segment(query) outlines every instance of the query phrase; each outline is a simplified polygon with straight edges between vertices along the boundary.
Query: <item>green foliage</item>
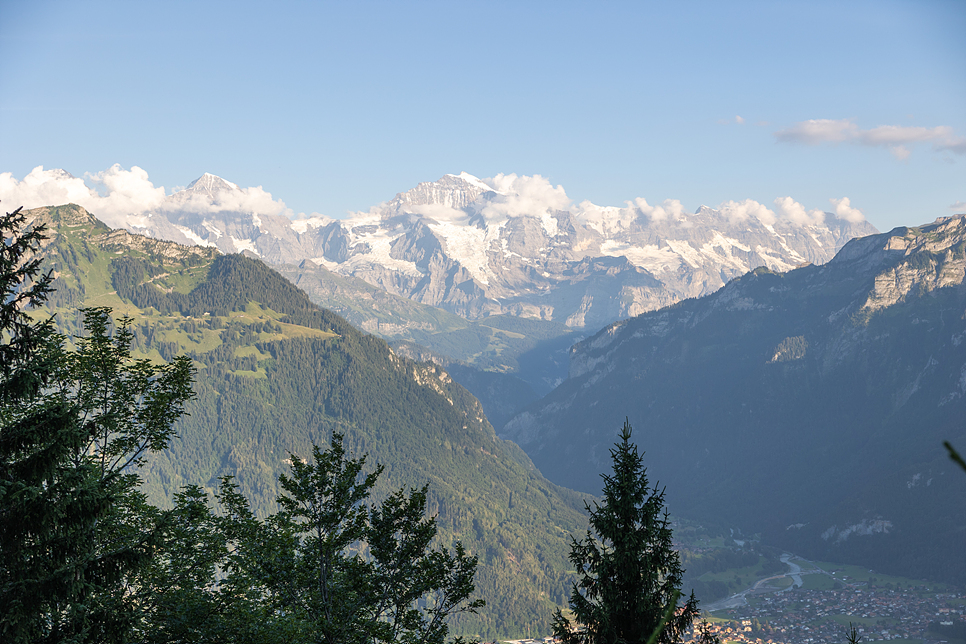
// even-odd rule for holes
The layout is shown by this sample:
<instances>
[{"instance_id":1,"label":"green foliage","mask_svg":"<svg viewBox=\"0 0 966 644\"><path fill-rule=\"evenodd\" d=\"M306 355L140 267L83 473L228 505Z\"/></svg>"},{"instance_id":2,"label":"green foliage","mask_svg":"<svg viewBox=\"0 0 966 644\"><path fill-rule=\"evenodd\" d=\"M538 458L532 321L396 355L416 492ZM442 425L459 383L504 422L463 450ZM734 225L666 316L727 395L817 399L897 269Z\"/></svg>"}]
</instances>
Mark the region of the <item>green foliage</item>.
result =
<instances>
[{"instance_id":1,"label":"green foliage","mask_svg":"<svg viewBox=\"0 0 966 644\"><path fill-rule=\"evenodd\" d=\"M132 640L150 643L179 642L271 642L269 638L252 637L251 621L266 618L254 596L242 589L219 586L214 581L228 559L230 542L223 520L211 511L206 494L196 486L188 486L177 494L174 508L164 513L164 521L158 521L158 533L150 561L139 573L135 584L138 607ZM157 511L149 506L145 508L147 515Z\"/></svg>"},{"instance_id":2,"label":"green foliage","mask_svg":"<svg viewBox=\"0 0 966 644\"><path fill-rule=\"evenodd\" d=\"M205 493L195 486L184 488L161 523L161 535L149 566L140 574L135 583L138 609L135 640L147 642L183 641L221 643L406 642L426 644L443 644L448 630L448 615L478 609L483 601L469 601L477 561L457 544L453 553L435 546L436 520L426 517L426 489L394 492L379 504L369 504L371 490L383 468L363 476L364 458L347 458L340 435L335 435L330 450L314 449L312 462L292 459L291 477L282 475L281 511L263 520L257 519L230 476L223 479L215 495L222 507L219 513L212 512Z\"/></svg>"},{"instance_id":3,"label":"green foliage","mask_svg":"<svg viewBox=\"0 0 966 644\"><path fill-rule=\"evenodd\" d=\"M126 488L140 483L134 469L140 466L149 451L163 451L174 434L173 425L183 415L185 403L193 397L191 386L194 369L187 357L176 357L169 363L158 365L146 359L133 359L130 353L133 336L130 318L122 318L112 333L111 309L106 308L82 309L88 336L76 338L77 350L65 356L68 380L61 384L79 413L79 420L89 437L82 450L94 460L102 479L122 479Z\"/></svg>"},{"instance_id":4,"label":"green foliage","mask_svg":"<svg viewBox=\"0 0 966 644\"><path fill-rule=\"evenodd\" d=\"M239 545L226 565L227 586L258 591L271 619L298 642L404 642L442 644L448 632L447 617L451 614L479 609L483 601L469 601L477 562L457 542L453 553L432 546L436 533L435 519L426 517L426 489L393 492L379 504L370 506L367 501L383 468L363 476L362 471L366 458L347 458L341 435L334 435L330 449L313 448L312 463L292 458L291 475L279 477L284 492L279 497L280 512L259 523L230 480L226 480L219 497L228 510L229 533L238 535Z\"/></svg>"},{"instance_id":5,"label":"green foliage","mask_svg":"<svg viewBox=\"0 0 966 644\"><path fill-rule=\"evenodd\" d=\"M47 297L52 279L49 274L37 279L41 263L31 255L46 237L43 227L23 231L25 219L18 208L0 221L4 242L0 247L0 335L0 376L0 569L0 633L7 642L48 641L85 632L87 616L64 610L75 598L88 597L101 579L80 575L90 563L83 548L77 548L77 537L87 535L106 510L102 491L87 484L91 467L72 468L69 461L81 445L81 432L67 400L43 395L55 380L63 354L61 338L55 333L50 319L35 324L24 308L41 304Z\"/></svg>"},{"instance_id":6,"label":"green foliage","mask_svg":"<svg viewBox=\"0 0 966 644\"><path fill-rule=\"evenodd\" d=\"M0 633L10 642L123 642L137 605L127 586L149 559L158 533L144 502L134 470L149 450L163 449L173 432L172 425L190 394L191 366L185 359L163 367L129 358L130 332L125 323L112 336L107 309L88 310L85 323L88 336L77 340L77 352L65 352L63 337L55 333L50 319L35 323L23 309L43 302L52 284L49 275L31 283L40 268L37 260L28 257L45 237L42 227L24 230L24 218L15 211L0 223L4 236L0 265L2 287L0 413L0 607Z\"/></svg>"},{"instance_id":7,"label":"green foliage","mask_svg":"<svg viewBox=\"0 0 966 644\"><path fill-rule=\"evenodd\" d=\"M678 554L672 544L672 536L662 490L649 487L642 456L630 441L632 429L626 420L621 433L621 440L611 452L614 473L604 476L603 503L588 507L591 529L581 541L572 538L570 560L578 572L578 582L574 585L570 600L577 628L557 610L554 621L554 635L569 644L660 643L678 642L698 614L697 603L693 593L683 607L678 607L683 572Z\"/></svg>"},{"instance_id":8,"label":"green foliage","mask_svg":"<svg viewBox=\"0 0 966 644\"><path fill-rule=\"evenodd\" d=\"M90 459L84 458L85 431L73 403L60 387L65 378L63 340L54 330L51 319L35 322L26 314L25 307L39 305L46 299L52 279L49 273L37 280L39 261L31 256L46 237L44 228L24 229L25 218L16 210L1 221L4 242L0 248L0 333L3 339L0 345L0 402L0 607L0 634L9 642L117 641L124 631L124 620L105 607L111 590L116 589L120 573L129 568L133 553L121 546L110 553L96 553L92 539L100 523L110 515L111 494Z\"/></svg>"},{"instance_id":9,"label":"green foliage","mask_svg":"<svg viewBox=\"0 0 966 644\"><path fill-rule=\"evenodd\" d=\"M861 637L858 632L854 625L850 622L848 631L846 637L848 644L857 644L861 641Z\"/></svg>"}]
</instances>

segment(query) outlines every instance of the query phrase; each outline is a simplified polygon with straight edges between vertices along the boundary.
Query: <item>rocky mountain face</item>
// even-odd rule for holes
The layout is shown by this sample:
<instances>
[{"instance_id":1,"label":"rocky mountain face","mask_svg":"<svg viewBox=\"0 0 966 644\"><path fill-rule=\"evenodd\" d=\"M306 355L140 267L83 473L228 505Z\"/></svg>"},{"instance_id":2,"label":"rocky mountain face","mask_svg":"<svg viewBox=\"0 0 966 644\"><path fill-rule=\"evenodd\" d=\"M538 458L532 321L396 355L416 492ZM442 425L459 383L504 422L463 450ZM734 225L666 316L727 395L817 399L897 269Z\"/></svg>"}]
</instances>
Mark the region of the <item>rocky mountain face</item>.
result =
<instances>
[{"instance_id":1,"label":"rocky mountain face","mask_svg":"<svg viewBox=\"0 0 966 644\"><path fill-rule=\"evenodd\" d=\"M207 173L184 190L169 196L158 211L132 216L125 225L132 231L185 243L217 247L224 252L251 252L270 263L296 265L307 261L341 275L359 278L386 291L472 319L501 314L555 321L576 328L594 328L684 299L711 293L733 278L761 265L781 272L806 262L824 263L852 237L876 232L866 221L848 221L828 212L803 218L779 215L759 205L731 204L721 210L703 207L693 214L684 212L676 202L653 208L640 199L621 208L598 207L588 202L573 206L560 187L554 188L539 177L499 176L486 182L464 173L421 184L370 210L341 220L319 217L290 220L266 203L265 212L253 212L240 187Z\"/></svg>"},{"instance_id":2,"label":"rocky mountain face","mask_svg":"<svg viewBox=\"0 0 966 644\"><path fill-rule=\"evenodd\" d=\"M850 241L829 263L782 272L761 268L732 281L716 293L613 324L572 348L570 376L562 385L507 423L501 435L520 444L552 481L590 492L598 492L615 432L629 416L653 480L667 487L670 512L760 535L772 543L830 561L854 561L911 576L966 582L962 548L966 534L966 476L946 457L943 440L966 449L966 217L961 215L916 228L903 228Z\"/></svg>"}]
</instances>

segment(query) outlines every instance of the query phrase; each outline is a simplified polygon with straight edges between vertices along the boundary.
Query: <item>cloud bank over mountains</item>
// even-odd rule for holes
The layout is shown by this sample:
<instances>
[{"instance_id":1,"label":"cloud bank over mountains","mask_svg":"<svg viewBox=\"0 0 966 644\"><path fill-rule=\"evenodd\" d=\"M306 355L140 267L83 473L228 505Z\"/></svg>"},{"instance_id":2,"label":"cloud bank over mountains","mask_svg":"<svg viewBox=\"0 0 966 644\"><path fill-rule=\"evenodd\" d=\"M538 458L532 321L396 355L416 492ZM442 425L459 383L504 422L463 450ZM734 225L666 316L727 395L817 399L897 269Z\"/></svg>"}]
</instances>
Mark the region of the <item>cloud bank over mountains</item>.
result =
<instances>
[{"instance_id":1,"label":"cloud bank over mountains","mask_svg":"<svg viewBox=\"0 0 966 644\"><path fill-rule=\"evenodd\" d=\"M27 208L74 203L82 206L112 227L130 226L133 217L174 211L198 214L229 212L331 220L318 214L297 214L260 186L243 188L211 175L204 175L217 180L204 190L175 189L169 192L162 186L155 186L144 169L134 165L128 170L116 164L107 169L77 177L63 170L36 167L20 181L9 172L0 173L0 202L10 209L20 206ZM623 206L600 206L587 201L575 204L561 185L554 185L542 175L499 174L482 180L463 172L459 177L484 192L493 193L473 215L489 225L524 216L542 216L548 229L557 225L550 215L555 212L568 211L581 221L603 233L608 229L625 227L641 215L652 222L686 221L689 213L678 199L666 199L659 205L652 205L640 197L625 202ZM808 209L788 195L774 199L774 209L751 199L724 202L716 208L734 224L753 217L768 227L783 219L800 224L821 225L825 213L818 209ZM440 203L406 204L409 211L443 222L468 223L466 204L442 199ZM830 199L836 215L853 223L866 220L863 214L844 197ZM349 213L349 220L384 216L387 206L409 193L400 193L394 200L374 205L369 212Z\"/></svg>"},{"instance_id":2,"label":"cloud bank over mountains","mask_svg":"<svg viewBox=\"0 0 966 644\"><path fill-rule=\"evenodd\" d=\"M966 154L966 137L956 135L952 128L948 126L927 127L887 125L862 130L852 119L811 119L800 122L774 133L775 138L781 142L801 143L810 145L846 143L870 147L887 147L898 160L903 160L909 157L911 153L910 146L920 143L931 143L936 151L946 151L958 154Z\"/></svg>"},{"instance_id":3,"label":"cloud bank over mountains","mask_svg":"<svg viewBox=\"0 0 966 644\"><path fill-rule=\"evenodd\" d=\"M81 179L61 170L35 169L20 181L8 173L0 175L0 199L11 208L78 203L111 226L178 243L213 246L226 253L248 252L271 264L299 267L293 281L317 280L321 270L362 280L391 293L473 319L503 314L557 321L573 327L594 327L718 289L730 279L760 266L784 272L806 262L825 263L851 238L876 231L846 197L829 200L835 211L811 210L789 196L776 198L771 206L749 199L728 201L713 209L703 205L689 213L678 199L651 205L644 197L628 200L621 206L600 206L584 200L576 205L562 187L539 175L500 174L483 180L465 172L424 182L368 209L339 220L319 215L298 216L261 187L243 188L207 172L185 188L169 193L161 186L155 186L141 167L126 170L117 165Z\"/></svg>"},{"instance_id":4,"label":"cloud bank over mountains","mask_svg":"<svg viewBox=\"0 0 966 644\"><path fill-rule=\"evenodd\" d=\"M212 212L246 212L270 215L294 215L282 201L276 199L261 187L240 188L228 182L235 190L219 190L214 201L199 194L180 190L168 194L163 186L155 186L144 169L134 166L127 170L116 164L105 170L85 175L86 180L59 169L45 170L41 165L35 168L20 181L8 172L0 173L0 202L5 208L12 209L22 205L25 209L70 203L79 204L112 227L122 227L130 223L132 215L143 215L172 209L200 214Z\"/></svg>"}]
</instances>

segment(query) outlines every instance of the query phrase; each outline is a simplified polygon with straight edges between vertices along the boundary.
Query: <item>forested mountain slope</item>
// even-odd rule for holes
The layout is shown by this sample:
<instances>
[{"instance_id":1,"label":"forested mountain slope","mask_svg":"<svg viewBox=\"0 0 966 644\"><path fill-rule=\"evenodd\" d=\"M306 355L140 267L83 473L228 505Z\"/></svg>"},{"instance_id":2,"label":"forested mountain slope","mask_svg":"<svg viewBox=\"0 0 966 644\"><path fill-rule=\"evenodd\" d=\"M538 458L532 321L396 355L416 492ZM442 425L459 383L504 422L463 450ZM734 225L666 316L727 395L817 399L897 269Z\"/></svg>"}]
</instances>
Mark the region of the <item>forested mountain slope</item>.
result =
<instances>
[{"instance_id":1,"label":"forested mountain slope","mask_svg":"<svg viewBox=\"0 0 966 644\"><path fill-rule=\"evenodd\" d=\"M882 571L966 583L966 479L945 454L943 440L966 447L966 216L957 216L916 228L904 228L851 241L825 266L810 265L781 274L762 268L734 280L714 294L616 323L573 348L569 380L509 422L501 435L518 442L554 482L593 491L606 464L612 428L629 416L654 478L667 487L669 506L676 514L763 535L772 542L824 560L863 562Z\"/></svg>"},{"instance_id":2,"label":"forested mountain slope","mask_svg":"<svg viewBox=\"0 0 966 644\"><path fill-rule=\"evenodd\" d=\"M401 486L430 485L430 510L439 514L440 537L445 544L459 538L480 560L476 594L488 602L481 615L457 623L457 631L489 637L519 635L528 627L546 632L553 606L563 604L569 587L567 535L584 528L583 496L549 483L515 445L498 439L476 400L435 364L418 363L393 353L384 341L358 331L336 314L316 307L305 294L260 262L238 255L220 256L212 249L184 246L110 230L76 205L32 210L27 216L50 224L53 236L43 251L57 277L52 305L64 330L76 333L78 306L113 306L117 315L130 315L139 354L167 359L185 352L198 366L194 399L178 428L179 437L166 451L153 457L142 473L150 500L163 505L182 484L197 483L212 489L220 475L232 474L258 513L273 511L277 475L287 471L290 454L307 457L313 443L325 444L333 431L344 432L348 448L386 466L376 497Z\"/></svg>"}]
</instances>

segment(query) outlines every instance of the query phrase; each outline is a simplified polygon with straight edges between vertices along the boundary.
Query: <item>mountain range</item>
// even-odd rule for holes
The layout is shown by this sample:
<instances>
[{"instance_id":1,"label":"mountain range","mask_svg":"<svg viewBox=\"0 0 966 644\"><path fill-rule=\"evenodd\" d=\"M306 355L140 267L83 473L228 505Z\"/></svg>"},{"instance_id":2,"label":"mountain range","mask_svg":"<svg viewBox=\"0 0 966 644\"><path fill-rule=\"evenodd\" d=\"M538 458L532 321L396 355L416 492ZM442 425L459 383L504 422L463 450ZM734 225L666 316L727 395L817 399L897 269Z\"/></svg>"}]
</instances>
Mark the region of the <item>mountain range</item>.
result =
<instances>
[{"instance_id":1,"label":"mountain range","mask_svg":"<svg viewBox=\"0 0 966 644\"><path fill-rule=\"evenodd\" d=\"M850 561L908 576L966 582L963 546L966 541L966 478L945 454L943 440L966 448L966 214L849 241L830 262L782 272L762 267L733 280L712 295L684 301L610 325L572 348L569 376L558 388L508 421L500 435L519 444L551 480L574 489L594 492L608 464L612 433L629 417L653 479L665 489L673 513L763 538L770 543L826 561Z\"/></svg>"},{"instance_id":2,"label":"mountain range","mask_svg":"<svg viewBox=\"0 0 966 644\"><path fill-rule=\"evenodd\" d=\"M689 214L675 200L653 207L640 198L621 207L602 207L586 202L573 206L560 186L553 187L544 178L501 175L485 181L463 172L421 184L365 211L341 220L318 216L291 220L284 215L253 211L239 186L208 173L166 199L152 212L132 213L121 224L131 231L186 244L213 246L226 253L249 252L271 264L300 266L310 272L318 266L343 276L356 277L387 292L473 320L501 314L552 321L571 327L595 330L608 323L716 290L729 280L762 265L782 272L804 263L825 263L851 238L876 232L861 216L804 211L798 204L782 204L775 212L753 201L730 202L717 210L704 206ZM381 333L389 337L395 332L390 324Z\"/></svg>"},{"instance_id":3,"label":"mountain range","mask_svg":"<svg viewBox=\"0 0 966 644\"><path fill-rule=\"evenodd\" d=\"M487 579L505 596L520 552L529 551L522 584L532 591L475 633L504 633L521 627L523 616L564 600L566 557L550 537L581 522L577 495L545 482L534 466L559 485L595 494L617 429L629 417L654 481L666 486L672 513L824 560L853 561L907 576L966 582L960 547L966 532L961 483L941 447L943 439L966 445L962 421L966 408L966 312L964 217L878 234L866 222L826 213L780 217L744 203L686 214L671 203L657 209L639 202L622 209L534 207L553 199L524 199L513 181L482 181L465 174L426 184L348 220L301 219L231 210L234 185L207 174L158 211L127 222L155 239L85 223L58 226L90 230L56 253L70 268L62 272L57 307L107 301L144 320L143 349L163 357L188 350L205 369L201 384L211 388L184 452L156 471L159 499L193 474L247 472L247 491L269 508L278 452L292 443L275 428L291 424L303 446L316 427L340 427L348 414L362 447L395 461L404 477L427 476L458 499L445 515L450 536L464 534L479 504L502 506L484 491L511 488L505 481L523 475L508 496L507 518L472 526L481 544L505 529L514 545L493 547ZM442 428L412 453L429 455L413 471L388 437L371 438L375 425L397 424L419 434L417 419L397 417L412 405L407 383L368 384L372 374L394 369L385 362L414 365L411 378L489 426L458 381L479 397L506 442L497 442L514 469L458 491L446 481L466 464L433 472L438 446L455 444ZM328 302L354 322L393 341L393 349L368 339L344 344L367 347L363 382L330 370L341 337L364 338L335 315L321 327L297 321L308 301L260 263L217 253L238 250L272 263L317 302ZM315 345L277 354L267 344L310 341ZM281 392L288 396L284 415L273 402ZM436 399L426 419L447 413ZM194 246L159 241L180 235ZM398 410L383 411L385 396Z\"/></svg>"}]
</instances>

